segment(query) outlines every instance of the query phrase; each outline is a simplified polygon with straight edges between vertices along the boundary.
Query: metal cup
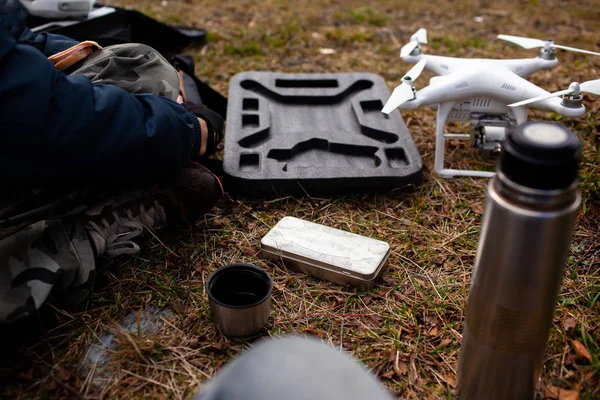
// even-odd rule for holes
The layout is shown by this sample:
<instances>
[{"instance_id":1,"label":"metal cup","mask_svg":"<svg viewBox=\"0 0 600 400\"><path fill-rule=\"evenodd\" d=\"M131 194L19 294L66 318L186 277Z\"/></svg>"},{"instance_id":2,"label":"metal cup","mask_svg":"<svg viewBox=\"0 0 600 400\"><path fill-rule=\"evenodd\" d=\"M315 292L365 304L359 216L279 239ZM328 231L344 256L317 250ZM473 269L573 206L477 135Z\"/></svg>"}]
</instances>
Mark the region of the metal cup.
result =
<instances>
[{"instance_id":1,"label":"metal cup","mask_svg":"<svg viewBox=\"0 0 600 400\"><path fill-rule=\"evenodd\" d=\"M252 264L228 264L215 271L209 276L207 284L207 291L212 318L217 327L227 336L246 336L254 334L261 330L268 321L270 310L270 300L273 286L270 276L262 269Z\"/></svg>"}]
</instances>

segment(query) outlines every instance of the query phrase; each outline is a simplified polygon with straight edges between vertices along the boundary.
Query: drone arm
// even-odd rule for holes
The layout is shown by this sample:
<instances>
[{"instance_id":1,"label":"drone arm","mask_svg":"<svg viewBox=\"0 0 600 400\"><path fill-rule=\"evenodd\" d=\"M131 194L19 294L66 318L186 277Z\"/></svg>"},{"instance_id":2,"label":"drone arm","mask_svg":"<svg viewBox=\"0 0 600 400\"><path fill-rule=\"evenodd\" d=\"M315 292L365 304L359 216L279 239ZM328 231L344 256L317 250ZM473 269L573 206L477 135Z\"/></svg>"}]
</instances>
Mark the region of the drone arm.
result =
<instances>
[{"instance_id":1,"label":"drone arm","mask_svg":"<svg viewBox=\"0 0 600 400\"><path fill-rule=\"evenodd\" d=\"M432 87L432 84L421 89L416 91L415 95L413 100L407 101L402 104L399 108L401 110L410 110L418 108L424 106L428 106L433 104L437 104L444 101L444 90L438 90L438 87Z\"/></svg>"},{"instance_id":2,"label":"drone arm","mask_svg":"<svg viewBox=\"0 0 600 400\"><path fill-rule=\"evenodd\" d=\"M416 109L424 105L424 101L418 97L418 91L416 97L416 98L412 100L406 102L399 106L398 109L403 110L411 110Z\"/></svg>"}]
</instances>

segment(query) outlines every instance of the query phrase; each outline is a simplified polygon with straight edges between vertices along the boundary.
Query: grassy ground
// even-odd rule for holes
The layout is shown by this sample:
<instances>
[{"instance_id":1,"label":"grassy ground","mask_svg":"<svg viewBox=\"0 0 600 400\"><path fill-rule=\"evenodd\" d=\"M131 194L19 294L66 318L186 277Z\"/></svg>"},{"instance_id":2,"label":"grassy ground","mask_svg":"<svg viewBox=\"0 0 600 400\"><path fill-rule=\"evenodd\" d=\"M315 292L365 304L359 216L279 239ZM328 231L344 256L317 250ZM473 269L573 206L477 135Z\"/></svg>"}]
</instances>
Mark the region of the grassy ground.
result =
<instances>
[{"instance_id":1,"label":"grassy ground","mask_svg":"<svg viewBox=\"0 0 600 400\"><path fill-rule=\"evenodd\" d=\"M87 311L71 314L51 309L45 332L23 346L17 362L4 369L6 396L41 398L186 398L232 357L257 340L229 340L217 332L210 321L204 285L209 272L228 262L252 262L266 269L274 278L273 311L263 337L296 332L316 335L358 357L400 398L451 398L455 383L465 305L477 246L486 181L482 179L441 180L432 174L435 111L425 109L402 113L424 159L425 182L413 193L399 192L323 198L268 197L251 201L227 196L204 220L179 232L147 241L139 257L110 262L102 271ZM600 9L591 2L561 1L450 2L434 1L405 2L391 1L367 2L332 0L198 1L190 0L137 2L126 0L117 4L132 6L163 22L204 27L210 32L206 46L187 49L196 57L196 74L226 95L229 81L237 72L255 70L293 72L374 72L385 78L391 90L410 66L398 58L399 47L421 26L429 29L427 52L447 56L509 58L536 56L537 50L525 50L494 38L499 33L554 39L556 43L600 51ZM589 111L584 117L562 121L580 135L584 144L581 187L584 200L577 224L538 387L539 398L600 398L600 287L599 267L600 179L596 133L600 125L596 112L600 107L598 97L585 96ZM282 216L291 215L389 242L394 250L379 286L368 292L358 292L289 271L279 264L262 260L258 255L260 239ZM152 306L168 306L176 313L170 323L154 334L116 333L120 345L109 361L116 373L108 383L99 387L92 384L92 372L80 368L88 346L131 311L142 312ZM566 88L570 82L600 78L600 58L560 51L558 68L533 74L529 80L552 91ZM450 145L448 164L461 169L484 162L462 142ZM531 118L561 119L556 115L531 111ZM425 72L416 85L425 86L432 74ZM334 48L335 54L321 54L319 48Z\"/></svg>"}]
</instances>

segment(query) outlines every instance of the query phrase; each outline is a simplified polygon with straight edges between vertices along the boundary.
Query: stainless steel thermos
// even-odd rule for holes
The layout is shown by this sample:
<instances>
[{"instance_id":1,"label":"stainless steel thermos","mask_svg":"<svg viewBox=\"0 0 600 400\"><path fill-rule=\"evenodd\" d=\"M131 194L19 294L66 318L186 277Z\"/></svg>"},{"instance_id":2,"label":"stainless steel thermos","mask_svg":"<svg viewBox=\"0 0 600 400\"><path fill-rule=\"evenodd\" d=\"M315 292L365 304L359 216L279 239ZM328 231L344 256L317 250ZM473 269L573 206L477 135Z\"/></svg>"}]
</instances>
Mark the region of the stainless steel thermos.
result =
<instances>
[{"instance_id":1,"label":"stainless steel thermos","mask_svg":"<svg viewBox=\"0 0 600 400\"><path fill-rule=\"evenodd\" d=\"M576 134L559 124L537 121L516 126L505 138L497 172L488 185L474 272L469 293L459 361L458 392L459 399L533 399L557 299L561 286L576 215L581 199L578 189L578 172L581 150L580 141Z\"/></svg>"}]
</instances>

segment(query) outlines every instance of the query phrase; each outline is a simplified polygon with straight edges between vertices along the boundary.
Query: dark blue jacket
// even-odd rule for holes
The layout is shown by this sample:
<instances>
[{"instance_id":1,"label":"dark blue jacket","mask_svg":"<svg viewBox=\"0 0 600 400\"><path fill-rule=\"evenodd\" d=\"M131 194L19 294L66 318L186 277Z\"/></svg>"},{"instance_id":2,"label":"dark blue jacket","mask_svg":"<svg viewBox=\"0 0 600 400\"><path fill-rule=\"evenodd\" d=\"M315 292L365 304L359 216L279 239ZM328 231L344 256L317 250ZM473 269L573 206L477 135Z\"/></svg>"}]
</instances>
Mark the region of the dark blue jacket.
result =
<instances>
[{"instance_id":1,"label":"dark blue jacket","mask_svg":"<svg viewBox=\"0 0 600 400\"><path fill-rule=\"evenodd\" d=\"M34 34L22 25L21 13L14 5L15 0L0 0L0 182L25 181L35 178L42 180L60 178L86 185L102 180L136 181L141 177L149 179L171 175L184 165L188 159L199 152L201 138L199 120L180 105L168 99L148 94L134 95L112 85L92 85L88 79L80 75L68 76L56 69L46 58L77 43L63 36L48 34Z\"/></svg>"}]
</instances>

